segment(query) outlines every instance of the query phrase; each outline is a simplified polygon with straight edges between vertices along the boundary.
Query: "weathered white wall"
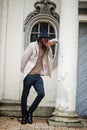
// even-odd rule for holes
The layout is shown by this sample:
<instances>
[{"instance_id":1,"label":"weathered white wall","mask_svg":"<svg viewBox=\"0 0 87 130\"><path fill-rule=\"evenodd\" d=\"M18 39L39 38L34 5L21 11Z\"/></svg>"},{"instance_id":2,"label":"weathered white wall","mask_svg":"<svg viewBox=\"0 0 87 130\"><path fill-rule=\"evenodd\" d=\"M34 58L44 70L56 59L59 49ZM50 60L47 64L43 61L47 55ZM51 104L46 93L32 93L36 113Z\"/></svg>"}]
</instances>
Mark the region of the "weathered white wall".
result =
<instances>
[{"instance_id":1,"label":"weathered white wall","mask_svg":"<svg viewBox=\"0 0 87 130\"><path fill-rule=\"evenodd\" d=\"M24 4L24 0L9 0L8 7L8 11L7 26L7 30L6 47L6 56L5 60L6 58L5 65L5 78L4 95L4 99L15 99L19 100L19 96L20 90L19 92L20 82L20 63L21 55L22 41L23 25L23 14Z\"/></svg>"},{"instance_id":2,"label":"weathered white wall","mask_svg":"<svg viewBox=\"0 0 87 130\"><path fill-rule=\"evenodd\" d=\"M27 15L34 10L34 3L38 0L4 0L0 0L0 99L4 98L4 99L12 99L20 100L21 96L22 88L22 77L20 71L20 66L21 56L23 52L24 43L23 40L23 22ZM44 83L46 95L40 105L45 106L54 106L55 102L56 93L57 83L56 85L57 75L57 67L53 70L51 79L48 77L44 77ZM36 95L35 91L32 89L29 97L28 104L30 104L35 97ZM57 5L56 12L60 13L60 0L54 0L52 1ZM84 18L80 17L81 20ZM3 10L2 12L2 8L3 7L4 7ZM3 1L3 6L2 5L2 1ZM87 22L87 17L85 17L86 19ZM1 28L2 28L2 32L1 33ZM2 16L3 13L3 18ZM4 97L3 96L4 93ZM2 24L2 27L1 26Z\"/></svg>"},{"instance_id":3,"label":"weathered white wall","mask_svg":"<svg viewBox=\"0 0 87 130\"><path fill-rule=\"evenodd\" d=\"M28 14L34 10L34 2L35 4L36 0L9 0L4 0L5 4L4 10L3 27L3 42L1 43L4 43L1 49L3 52L2 53L4 57L2 67L4 64L2 79L3 80L2 89L4 93L4 97L3 98L7 100L8 99L15 100L13 99L20 100L21 96L22 88L23 90L22 81L22 76L20 72L20 68L21 56L23 52L24 43L23 40L24 35L23 28L23 24L24 20ZM54 106L56 93L56 89L57 71L57 67L53 70L51 79L48 77L44 77L44 83L46 96L45 97L41 103L40 105L43 106ZM32 87L29 98L28 103L29 105L32 101L34 97L35 99L36 93ZM59 12L59 0L54 0L57 6L56 12ZM6 6L6 1L7 1L7 5Z\"/></svg>"}]
</instances>

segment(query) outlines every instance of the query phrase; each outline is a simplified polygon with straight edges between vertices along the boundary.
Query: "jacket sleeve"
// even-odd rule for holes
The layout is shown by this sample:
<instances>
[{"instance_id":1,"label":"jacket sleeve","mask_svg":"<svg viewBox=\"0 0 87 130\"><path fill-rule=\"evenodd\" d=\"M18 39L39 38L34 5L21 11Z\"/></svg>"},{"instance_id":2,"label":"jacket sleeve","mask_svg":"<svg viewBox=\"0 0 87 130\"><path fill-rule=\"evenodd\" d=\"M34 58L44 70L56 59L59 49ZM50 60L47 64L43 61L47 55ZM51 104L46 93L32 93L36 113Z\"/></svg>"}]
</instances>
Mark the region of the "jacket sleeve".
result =
<instances>
[{"instance_id":1,"label":"jacket sleeve","mask_svg":"<svg viewBox=\"0 0 87 130\"><path fill-rule=\"evenodd\" d=\"M26 64L29 59L29 58L31 55L33 51L32 46L31 44L33 43L30 43L24 52L22 56L21 62L21 66L20 70L23 74L24 69Z\"/></svg>"},{"instance_id":2,"label":"jacket sleeve","mask_svg":"<svg viewBox=\"0 0 87 130\"><path fill-rule=\"evenodd\" d=\"M53 41L55 43L53 44L58 44L58 39L55 38L48 41Z\"/></svg>"}]
</instances>

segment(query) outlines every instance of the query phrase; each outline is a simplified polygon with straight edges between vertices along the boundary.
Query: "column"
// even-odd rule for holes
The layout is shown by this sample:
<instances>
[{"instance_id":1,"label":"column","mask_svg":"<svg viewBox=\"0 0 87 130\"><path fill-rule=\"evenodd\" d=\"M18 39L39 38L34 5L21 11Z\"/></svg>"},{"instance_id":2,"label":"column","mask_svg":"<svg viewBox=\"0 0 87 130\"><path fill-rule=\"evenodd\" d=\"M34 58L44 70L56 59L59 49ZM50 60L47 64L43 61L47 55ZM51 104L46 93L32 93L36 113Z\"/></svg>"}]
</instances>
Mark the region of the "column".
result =
<instances>
[{"instance_id":1,"label":"column","mask_svg":"<svg viewBox=\"0 0 87 130\"><path fill-rule=\"evenodd\" d=\"M1 39L0 43L1 41L0 46L0 100L3 100L4 88L4 84L5 70L5 63L6 49L5 51L6 47L6 43L7 29L7 24L8 10L8 0L2 0L2 6L1 4L2 8L2 13L1 11L2 15L2 19L0 20L2 20L2 24L0 25L1 27L1 36L0 34L1 38L0 41Z\"/></svg>"},{"instance_id":2,"label":"column","mask_svg":"<svg viewBox=\"0 0 87 130\"><path fill-rule=\"evenodd\" d=\"M20 84L21 82L20 75L21 77L20 72L20 66L21 54L23 43L22 39L23 35L23 24L24 4L24 0L9 0L8 3L8 7L9 7L8 11L7 26L6 44L5 48L6 48L5 64L4 66L5 70L4 85L4 99L6 100L8 99L15 100L19 101L20 97Z\"/></svg>"},{"instance_id":3,"label":"column","mask_svg":"<svg viewBox=\"0 0 87 130\"><path fill-rule=\"evenodd\" d=\"M57 89L57 94L56 99L55 110L52 115L53 115L51 119L50 117L50 121L63 122L76 122L80 121L78 120L76 112L75 113L76 107L76 95L77 77L77 66L78 48L78 0L61 0L60 17L60 25L59 42L59 49L58 66L58 72Z\"/></svg>"}]
</instances>

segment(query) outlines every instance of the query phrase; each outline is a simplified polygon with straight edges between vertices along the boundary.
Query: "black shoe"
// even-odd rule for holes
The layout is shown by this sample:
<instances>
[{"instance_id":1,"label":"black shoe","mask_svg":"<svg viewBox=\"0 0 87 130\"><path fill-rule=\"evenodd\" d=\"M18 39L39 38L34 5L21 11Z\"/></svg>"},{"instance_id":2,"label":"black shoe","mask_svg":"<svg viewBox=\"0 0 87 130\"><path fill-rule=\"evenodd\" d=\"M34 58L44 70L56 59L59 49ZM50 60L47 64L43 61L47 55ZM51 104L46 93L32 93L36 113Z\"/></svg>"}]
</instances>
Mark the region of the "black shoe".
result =
<instances>
[{"instance_id":1,"label":"black shoe","mask_svg":"<svg viewBox=\"0 0 87 130\"><path fill-rule=\"evenodd\" d=\"M26 124L27 123L27 119L26 118L22 118L21 123L22 124Z\"/></svg>"},{"instance_id":2,"label":"black shoe","mask_svg":"<svg viewBox=\"0 0 87 130\"><path fill-rule=\"evenodd\" d=\"M33 122L32 119L32 115L33 114L29 113L28 114L27 122L30 124L34 123Z\"/></svg>"}]
</instances>

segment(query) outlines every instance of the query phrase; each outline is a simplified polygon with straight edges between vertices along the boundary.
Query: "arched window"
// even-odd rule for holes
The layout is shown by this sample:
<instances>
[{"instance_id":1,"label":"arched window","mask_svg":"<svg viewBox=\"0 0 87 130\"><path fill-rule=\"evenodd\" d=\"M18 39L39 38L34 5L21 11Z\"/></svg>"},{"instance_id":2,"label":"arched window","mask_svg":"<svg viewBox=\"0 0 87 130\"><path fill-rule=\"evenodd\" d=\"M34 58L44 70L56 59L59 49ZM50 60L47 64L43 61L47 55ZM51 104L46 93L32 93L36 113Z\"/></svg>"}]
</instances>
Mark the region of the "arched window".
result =
<instances>
[{"instance_id":1,"label":"arched window","mask_svg":"<svg viewBox=\"0 0 87 130\"><path fill-rule=\"evenodd\" d=\"M32 29L30 38L30 42L36 41L36 39L39 35L40 33L45 31L48 32L49 39L51 39L55 38L55 34L56 36L55 31L55 30L53 26L54 25L49 24L51 23L44 22L40 22L36 24L35 24L33 28Z\"/></svg>"},{"instance_id":2,"label":"arched window","mask_svg":"<svg viewBox=\"0 0 87 130\"><path fill-rule=\"evenodd\" d=\"M25 42L24 48L26 48L29 43L37 40L35 39L39 36L40 32L46 31L47 33L48 31L49 39L57 38L58 40L59 32L59 16L56 12L55 14L55 10L56 6L54 2L50 2L50 0L42 0L40 1L41 2L37 1L34 6L35 8L35 10L28 15L25 20L24 29L25 33L24 40L24 44ZM51 47L53 55L53 67L55 67L57 62L58 49L58 45L54 46Z\"/></svg>"},{"instance_id":3,"label":"arched window","mask_svg":"<svg viewBox=\"0 0 87 130\"><path fill-rule=\"evenodd\" d=\"M36 41L37 37L41 34L40 33L45 31L48 32L49 39L52 39L56 37L55 30L53 26L54 25L49 24L51 23L45 22L37 22L39 23L35 24L31 31L30 40L30 42ZM51 46L53 55L54 58L55 50L55 46Z\"/></svg>"}]
</instances>

